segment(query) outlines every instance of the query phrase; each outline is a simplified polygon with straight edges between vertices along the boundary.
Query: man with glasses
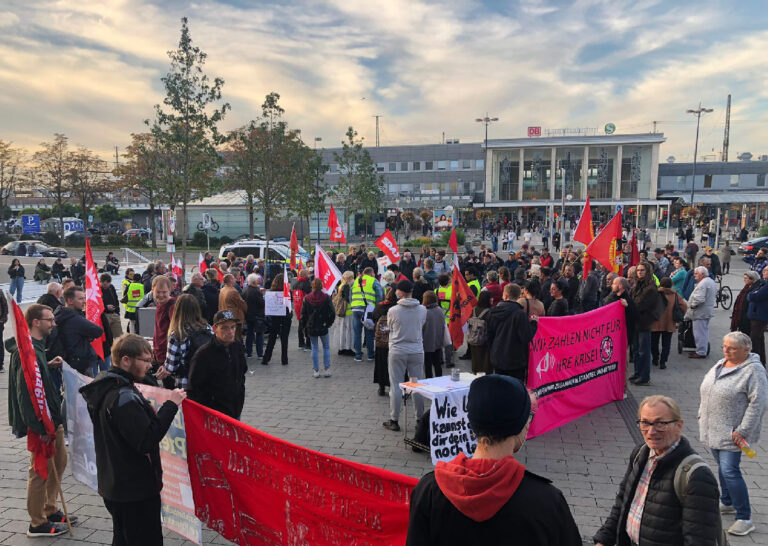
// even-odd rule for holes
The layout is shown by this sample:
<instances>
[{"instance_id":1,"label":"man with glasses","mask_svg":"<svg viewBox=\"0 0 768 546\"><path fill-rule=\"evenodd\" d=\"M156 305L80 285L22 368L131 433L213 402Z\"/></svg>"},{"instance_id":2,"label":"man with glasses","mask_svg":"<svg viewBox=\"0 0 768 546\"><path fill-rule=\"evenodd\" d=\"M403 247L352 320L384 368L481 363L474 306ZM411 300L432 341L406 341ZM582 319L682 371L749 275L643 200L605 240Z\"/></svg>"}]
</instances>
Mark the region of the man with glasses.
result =
<instances>
[{"instance_id":1,"label":"man with glasses","mask_svg":"<svg viewBox=\"0 0 768 546\"><path fill-rule=\"evenodd\" d=\"M520 546L549 545L582 546L582 539L563 494L546 479L530 472L514 457L524 444L533 416L531 398L523 383L511 376L488 375L474 380L470 387L467 405L469 426L477 438L477 447L471 458L462 452L450 462L438 461L434 471L423 476L412 492L407 546L430 544L451 545L480 544L514 544Z\"/></svg>"},{"instance_id":2,"label":"man with glasses","mask_svg":"<svg viewBox=\"0 0 768 546\"><path fill-rule=\"evenodd\" d=\"M686 438L682 436L683 423L679 407L673 399L659 394L645 398L640 404L637 423L645 440L631 452L629 465L618 491L614 505L604 524L594 537L595 544L602 546L652 544L681 544L716 545L723 532L718 504L719 493L717 482L708 466L695 452Z\"/></svg>"},{"instance_id":3,"label":"man with glasses","mask_svg":"<svg viewBox=\"0 0 768 546\"><path fill-rule=\"evenodd\" d=\"M25 318L32 341L50 415L56 431L54 435L47 434L44 425L37 416L33 406L35 402L28 390L15 338L9 338L6 342L6 347L11 354L8 390L9 410L9 423L15 436L19 438L26 436L29 431L37 433L45 444L53 443L55 452L48 460L48 476L44 479L34 469L34 454L31 458L27 488L27 509L30 516L30 523L27 533L27 537L55 536L67 532L65 515L57 508L57 498L60 487L60 482L67 464L67 451L64 440L63 417L61 413L61 398L52 378L49 367L61 367L62 359L58 356L49 361L45 353L45 340L54 326L54 316L50 307L34 303L26 311ZM77 518L70 515L70 523L75 523Z\"/></svg>"},{"instance_id":4,"label":"man with glasses","mask_svg":"<svg viewBox=\"0 0 768 546\"><path fill-rule=\"evenodd\" d=\"M98 479L98 491L113 519L113 545L162 545L161 508L162 471L159 447L186 395L183 389L176 389L170 392L170 398L156 412L135 386L135 382L143 382L152 365L152 349L148 341L135 334L125 334L115 341L112 348L112 367L102 372L89 384L79 389L85 399L93 423Z\"/></svg>"}]
</instances>

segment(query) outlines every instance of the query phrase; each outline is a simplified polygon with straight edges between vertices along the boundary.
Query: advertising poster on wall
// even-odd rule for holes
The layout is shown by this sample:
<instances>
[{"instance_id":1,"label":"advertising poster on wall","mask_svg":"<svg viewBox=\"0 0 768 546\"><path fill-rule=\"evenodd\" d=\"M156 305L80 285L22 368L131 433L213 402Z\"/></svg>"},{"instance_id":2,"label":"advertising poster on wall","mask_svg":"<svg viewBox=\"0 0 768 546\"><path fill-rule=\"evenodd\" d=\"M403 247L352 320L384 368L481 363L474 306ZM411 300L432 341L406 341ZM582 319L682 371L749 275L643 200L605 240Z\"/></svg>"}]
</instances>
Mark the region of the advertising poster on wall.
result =
<instances>
[{"instance_id":1,"label":"advertising poster on wall","mask_svg":"<svg viewBox=\"0 0 768 546\"><path fill-rule=\"evenodd\" d=\"M437 209L433 210L433 231L436 232L451 231L454 226L454 215L455 211L451 208L447 208L443 209Z\"/></svg>"}]
</instances>

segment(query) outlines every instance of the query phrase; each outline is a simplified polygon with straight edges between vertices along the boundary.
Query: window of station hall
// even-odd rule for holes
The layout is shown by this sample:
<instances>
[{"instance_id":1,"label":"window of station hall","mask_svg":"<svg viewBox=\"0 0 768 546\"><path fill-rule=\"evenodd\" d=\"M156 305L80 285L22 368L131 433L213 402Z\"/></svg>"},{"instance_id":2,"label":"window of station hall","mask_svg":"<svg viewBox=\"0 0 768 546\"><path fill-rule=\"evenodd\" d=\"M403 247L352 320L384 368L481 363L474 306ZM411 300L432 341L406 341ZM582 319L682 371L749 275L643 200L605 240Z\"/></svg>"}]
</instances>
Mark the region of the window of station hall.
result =
<instances>
[{"instance_id":1,"label":"window of station hall","mask_svg":"<svg viewBox=\"0 0 768 546\"><path fill-rule=\"evenodd\" d=\"M646 198L650 197L651 171L651 147L647 146L624 146L622 152L621 179L621 198L633 197Z\"/></svg>"},{"instance_id":2,"label":"window of station hall","mask_svg":"<svg viewBox=\"0 0 768 546\"><path fill-rule=\"evenodd\" d=\"M555 198L560 199L562 194L562 184L565 179L565 195L571 195L573 199L581 199L582 175L582 168L584 157L584 147L577 148L557 148L556 153L556 165L557 171L555 174Z\"/></svg>"},{"instance_id":3,"label":"window of station hall","mask_svg":"<svg viewBox=\"0 0 768 546\"><path fill-rule=\"evenodd\" d=\"M616 161L617 151L616 147L589 147L589 155L587 185L588 194L591 198L598 199L607 199L611 198L613 193L614 171L614 166Z\"/></svg>"},{"instance_id":4,"label":"window of station hall","mask_svg":"<svg viewBox=\"0 0 768 546\"><path fill-rule=\"evenodd\" d=\"M539 149L524 149L523 187L523 200L534 200L549 199L550 195L551 169L551 148L541 148Z\"/></svg>"},{"instance_id":5,"label":"window of station hall","mask_svg":"<svg viewBox=\"0 0 768 546\"><path fill-rule=\"evenodd\" d=\"M494 182L492 185L492 194L491 199L503 201L518 200L519 176L519 153L516 149L511 151L505 151L493 152L493 168L492 179Z\"/></svg>"}]
</instances>

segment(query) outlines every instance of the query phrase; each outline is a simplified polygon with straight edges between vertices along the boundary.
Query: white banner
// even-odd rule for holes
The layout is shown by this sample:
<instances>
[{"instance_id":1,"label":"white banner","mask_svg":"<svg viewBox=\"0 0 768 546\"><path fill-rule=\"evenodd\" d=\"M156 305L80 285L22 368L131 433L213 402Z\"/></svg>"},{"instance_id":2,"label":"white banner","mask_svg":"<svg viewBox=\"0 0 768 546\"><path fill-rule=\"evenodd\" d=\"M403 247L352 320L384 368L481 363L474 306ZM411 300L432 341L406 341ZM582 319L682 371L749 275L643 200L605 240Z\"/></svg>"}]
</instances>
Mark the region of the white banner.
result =
<instances>
[{"instance_id":1,"label":"white banner","mask_svg":"<svg viewBox=\"0 0 768 546\"><path fill-rule=\"evenodd\" d=\"M62 370L65 393L67 430L69 461L69 467L77 480L94 490L98 491L97 474L93 428L92 423L85 400L79 392L80 388L90 383L92 379L79 373L64 362Z\"/></svg>"}]
</instances>

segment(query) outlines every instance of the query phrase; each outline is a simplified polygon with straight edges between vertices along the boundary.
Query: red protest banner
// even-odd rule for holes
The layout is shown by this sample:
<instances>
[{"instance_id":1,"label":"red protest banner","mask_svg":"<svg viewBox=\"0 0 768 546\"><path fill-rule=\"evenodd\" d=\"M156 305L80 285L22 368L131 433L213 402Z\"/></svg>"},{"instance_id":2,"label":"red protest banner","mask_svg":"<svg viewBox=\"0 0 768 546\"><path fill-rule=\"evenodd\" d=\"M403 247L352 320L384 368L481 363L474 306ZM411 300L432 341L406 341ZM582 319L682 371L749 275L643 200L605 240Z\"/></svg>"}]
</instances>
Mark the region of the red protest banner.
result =
<instances>
[{"instance_id":1,"label":"red protest banner","mask_svg":"<svg viewBox=\"0 0 768 546\"><path fill-rule=\"evenodd\" d=\"M346 244L346 239L340 222L339 221L333 206L331 206L330 209L328 221L328 225L330 232L330 241L335 241L340 242Z\"/></svg>"},{"instance_id":2,"label":"red protest banner","mask_svg":"<svg viewBox=\"0 0 768 546\"><path fill-rule=\"evenodd\" d=\"M399 251L394 237L388 229L375 241L375 245L387 255L394 264L400 260Z\"/></svg>"},{"instance_id":3,"label":"red protest banner","mask_svg":"<svg viewBox=\"0 0 768 546\"><path fill-rule=\"evenodd\" d=\"M182 405L186 425L188 463L197 516L207 525L227 539L242 545L259 544L275 545L292 544L332 545L345 544L389 545L406 543L410 495L417 480L388 471L348 461L297 446L264 433L229 417L188 400Z\"/></svg>"},{"instance_id":4,"label":"red protest banner","mask_svg":"<svg viewBox=\"0 0 768 546\"><path fill-rule=\"evenodd\" d=\"M85 250L86 264L85 286L86 290L86 318L91 322L101 327L103 326L101 316L105 309L102 296L101 288L98 277L98 272L92 254L90 243L90 238L86 238L86 246ZM106 340L105 333L102 336L92 341L91 343L97 355L103 360L105 359L103 344Z\"/></svg>"}]
</instances>

